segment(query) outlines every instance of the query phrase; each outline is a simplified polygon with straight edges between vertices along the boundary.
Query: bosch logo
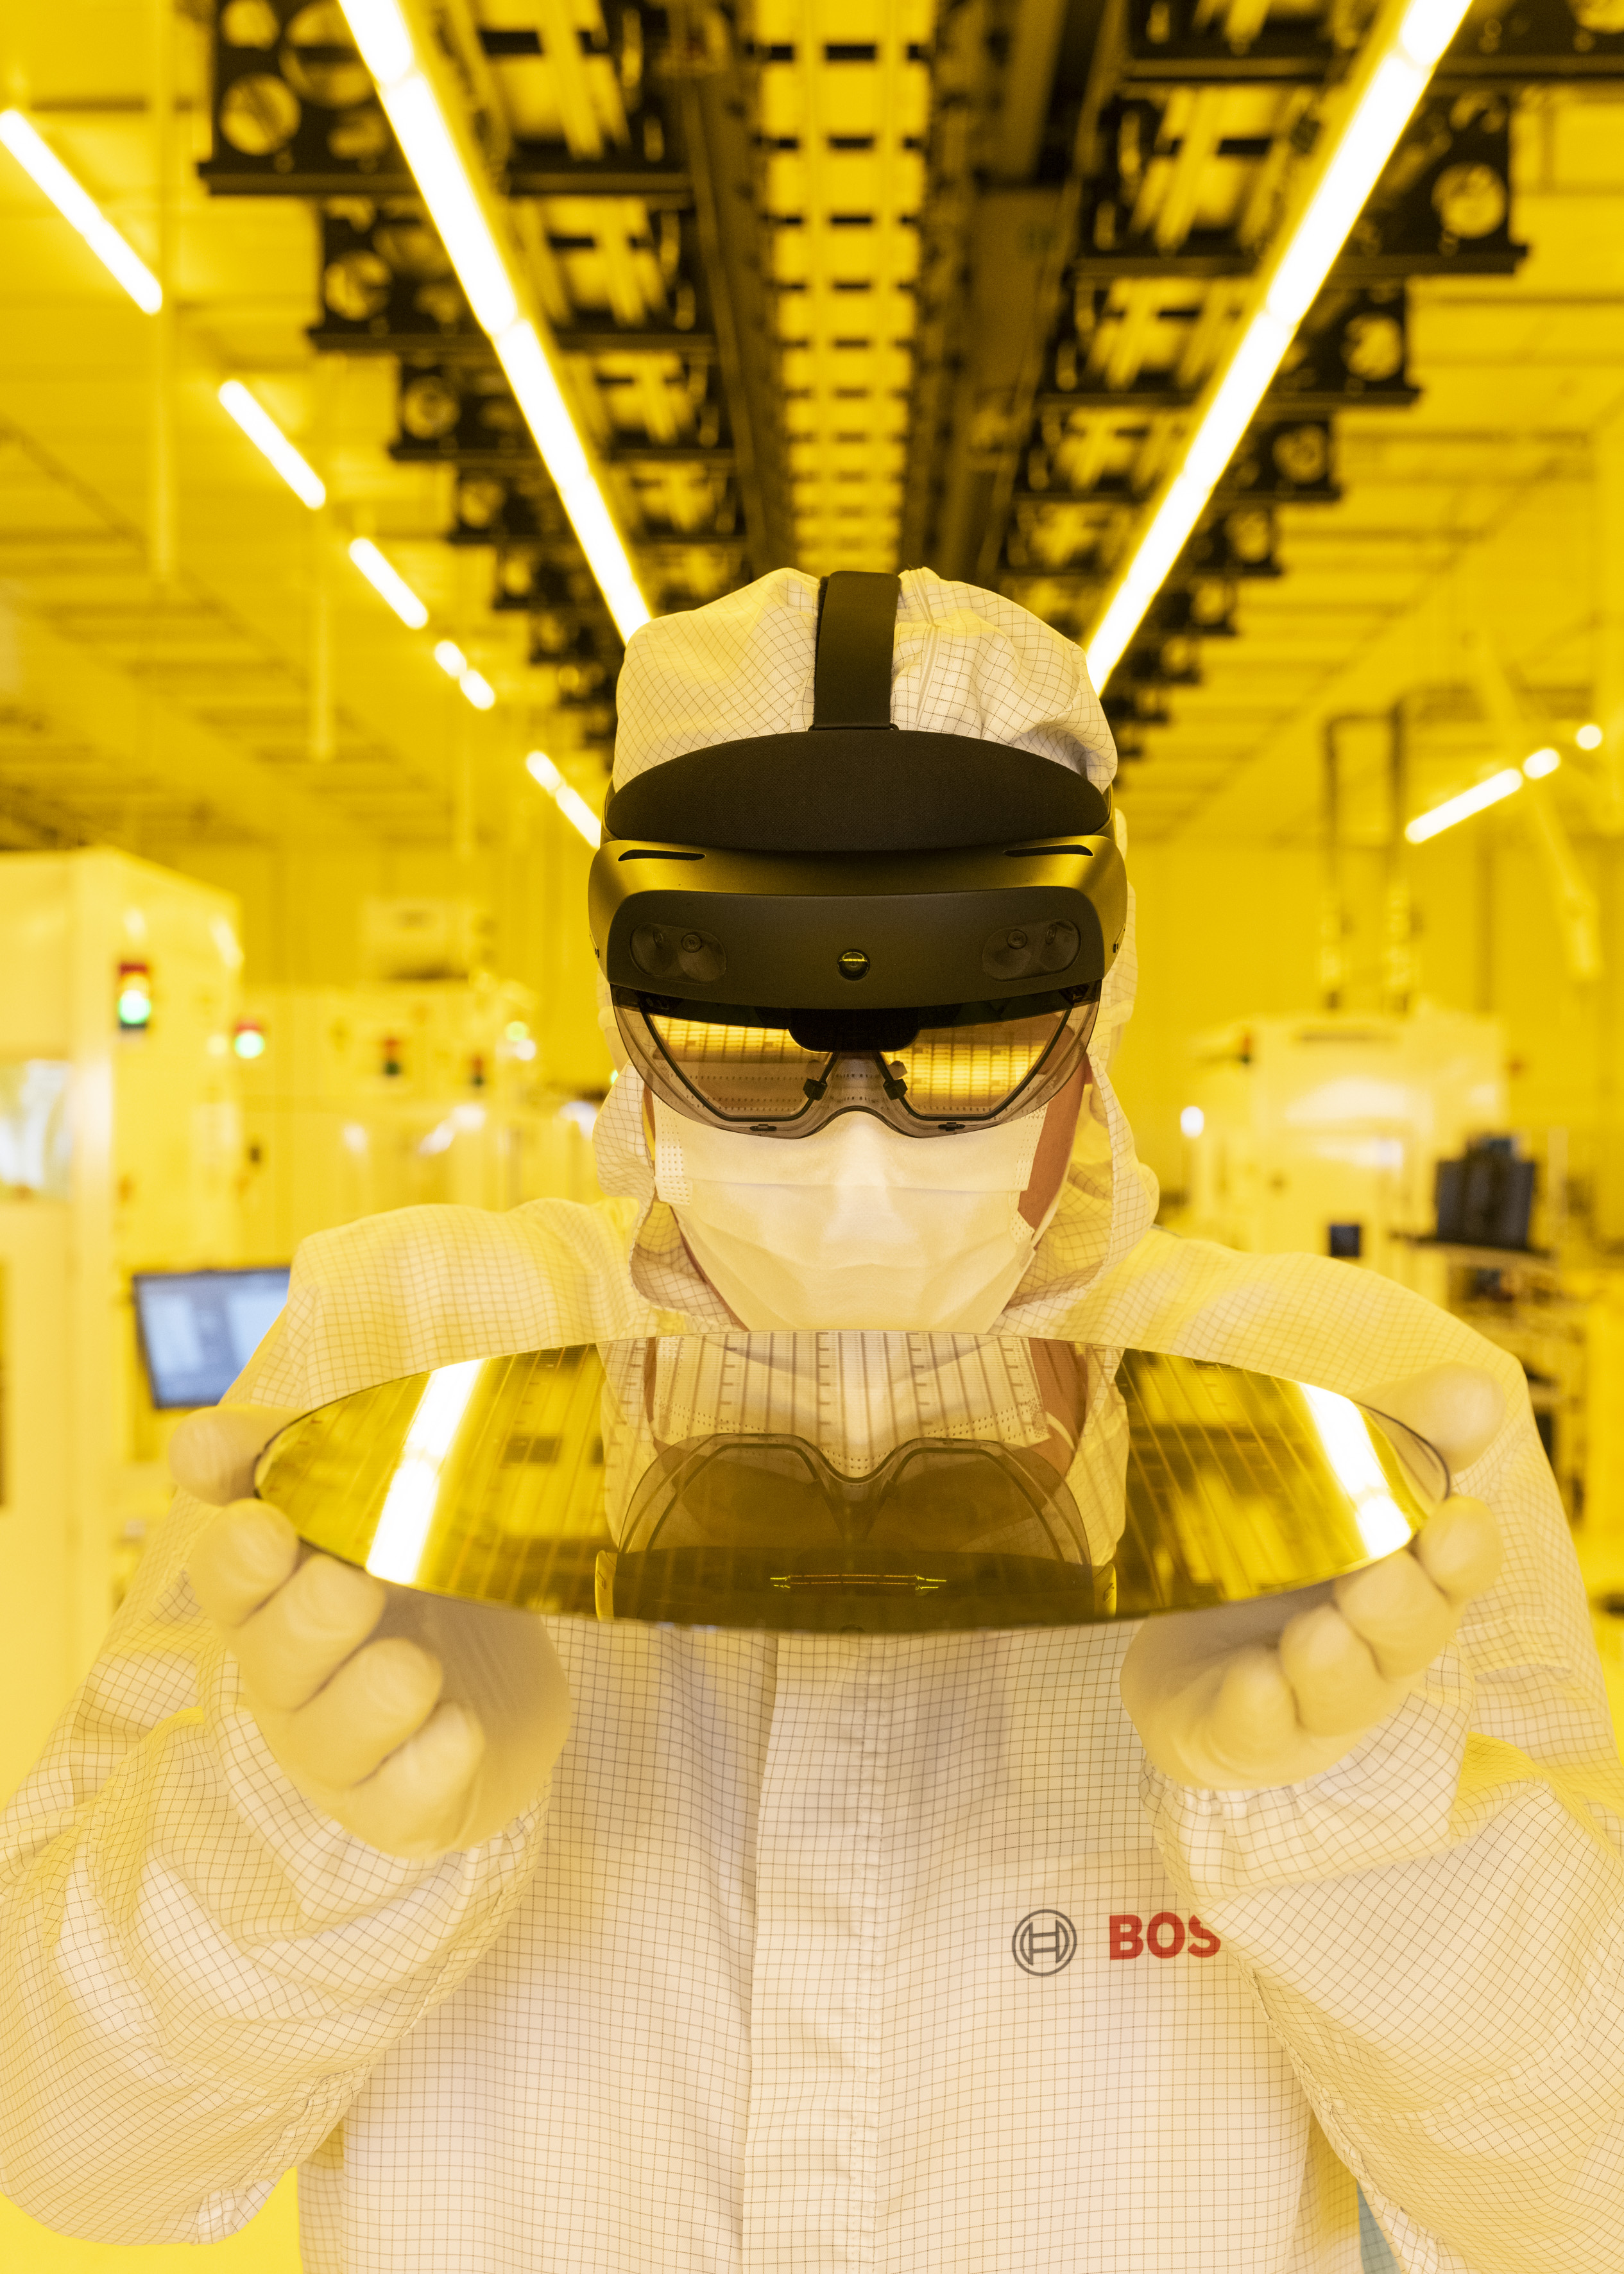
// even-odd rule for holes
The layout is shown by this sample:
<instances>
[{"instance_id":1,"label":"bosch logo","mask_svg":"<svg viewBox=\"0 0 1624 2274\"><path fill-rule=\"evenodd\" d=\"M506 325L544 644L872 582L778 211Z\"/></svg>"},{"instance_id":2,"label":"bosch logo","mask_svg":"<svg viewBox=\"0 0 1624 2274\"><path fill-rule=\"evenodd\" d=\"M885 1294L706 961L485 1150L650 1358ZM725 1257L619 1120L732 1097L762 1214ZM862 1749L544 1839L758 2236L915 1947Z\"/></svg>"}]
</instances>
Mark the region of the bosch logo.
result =
<instances>
[{"instance_id":1,"label":"bosch logo","mask_svg":"<svg viewBox=\"0 0 1624 2274\"><path fill-rule=\"evenodd\" d=\"M1058 1910L1044 1909L1030 1913L1019 1922L1011 1941L1012 1954L1022 1969L1030 1975L1043 1977L1057 1974L1069 1965L1076 1952L1078 1938L1072 1921Z\"/></svg>"},{"instance_id":2,"label":"bosch logo","mask_svg":"<svg viewBox=\"0 0 1624 2274\"><path fill-rule=\"evenodd\" d=\"M1110 1961L1207 1959L1222 1948L1221 1939L1196 1916L1185 1917L1169 1911L1159 1911L1147 1918L1138 1914L1110 1914L1108 1919L1104 1954ZM1063 1972L1076 1954L1079 1939L1072 1920L1061 1911L1043 1908L1023 1916L1011 1939L1011 1953L1023 1971L1044 1977Z\"/></svg>"},{"instance_id":3,"label":"bosch logo","mask_svg":"<svg viewBox=\"0 0 1624 2274\"><path fill-rule=\"evenodd\" d=\"M870 960L867 953L855 949L850 949L840 953L837 960L837 968L842 979L853 982L860 981L866 976L870 967Z\"/></svg>"},{"instance_id":4,"label":"bosch logo","mask_svg":"<svg viewBox=\"0 0 1624 2274\"><path fill-rule=\"evenodd\" d=\"M1112 1961L1131 1961L1147 1954L1160 1960L1174 1959L1184 1953L1199 1959L1211 1956L1222 1947L1221 1939L1193 1915L1186 1921L1175 1913L1164 1911L1153 1914L1147 1920L1132 1914L1111 1915L1109 1924L1109 1954Z\"/></svg>"}]
</instances>

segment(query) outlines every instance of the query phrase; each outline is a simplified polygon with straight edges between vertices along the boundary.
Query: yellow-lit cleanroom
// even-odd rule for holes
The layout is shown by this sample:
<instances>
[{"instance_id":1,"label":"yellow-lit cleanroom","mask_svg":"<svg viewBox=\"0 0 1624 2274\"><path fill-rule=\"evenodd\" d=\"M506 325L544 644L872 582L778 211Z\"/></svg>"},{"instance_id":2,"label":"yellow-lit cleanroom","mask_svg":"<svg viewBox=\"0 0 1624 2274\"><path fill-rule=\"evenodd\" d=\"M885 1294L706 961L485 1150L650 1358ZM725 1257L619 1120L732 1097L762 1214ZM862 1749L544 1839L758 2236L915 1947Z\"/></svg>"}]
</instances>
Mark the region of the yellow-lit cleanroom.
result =
<instances>
[{"instance_id":1,"label":"yellow-lit cleanroom","mask_svg":"<svg viewBox=\"0 0 1624 2274\"><path fill-rule=\"evenodd\" d=\"M1624 5L1616 0L12 0L0 25L0 2263L10 2274L1599 2274L1621 2263L1624 1618Z\"/></svg>"}]
</instances>

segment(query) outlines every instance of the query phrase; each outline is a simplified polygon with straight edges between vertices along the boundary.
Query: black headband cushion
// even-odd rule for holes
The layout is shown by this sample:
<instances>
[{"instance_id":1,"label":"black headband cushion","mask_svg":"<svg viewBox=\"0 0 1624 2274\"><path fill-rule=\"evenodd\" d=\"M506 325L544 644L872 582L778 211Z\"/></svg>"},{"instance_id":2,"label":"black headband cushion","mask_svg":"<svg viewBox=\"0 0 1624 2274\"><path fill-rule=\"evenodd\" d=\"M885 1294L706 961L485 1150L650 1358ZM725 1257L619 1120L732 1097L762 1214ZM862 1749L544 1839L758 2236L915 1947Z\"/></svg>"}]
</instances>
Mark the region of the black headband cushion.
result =
<instances>
[{"instance_id":1,"label":"black headband cushion","mask_svg":"<svg viewBox=\"0 0 1624 2274\"><path fill-rule=\"evenodd\" d=\"M714 746L658 764L613 793L604 821L609 837L755 852L813 853L930 851L1099 834L1109 823L1109 794L1055 760L1001 743L944 734L853 727L762 736Z\"/></svg>"}]
</instances>

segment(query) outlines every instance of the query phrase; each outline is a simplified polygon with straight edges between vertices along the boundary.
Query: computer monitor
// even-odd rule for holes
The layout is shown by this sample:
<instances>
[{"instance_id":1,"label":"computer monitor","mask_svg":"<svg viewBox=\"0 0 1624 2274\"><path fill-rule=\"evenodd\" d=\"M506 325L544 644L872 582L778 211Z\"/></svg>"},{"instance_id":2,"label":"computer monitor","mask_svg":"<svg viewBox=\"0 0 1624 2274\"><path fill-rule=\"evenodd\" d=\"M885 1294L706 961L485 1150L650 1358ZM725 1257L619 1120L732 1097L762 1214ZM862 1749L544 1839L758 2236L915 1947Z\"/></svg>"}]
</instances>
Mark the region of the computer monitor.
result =
<instances>
[{"instance_id":1,"label":"computer monitor","mask_svg":"<svg viewBox=\"0 0 1624 2274\"><path fill-rule=\"evenodd\" d=\"M1528 1246L1536 1163L1515 1157L1512 1139L1491 1138L1470 1143L1462 1159L1438 1161L1435 1171L1436 1239L1440 1244L1525 1251Z\"/></svg>"},{"instance_id":2,"label":"computer monitor","mask_svg":"<svg viewBox=\"0 0 1624 2274\"><path fill-rule=\"evenodd\" d=\"M244 1367L285 1304L290 1277L288 1266L171 1273L138 1273L132 1276L139 1344L154 1409L168 1411L194 1408L216 1403Z\"/></svg>"}]
</instances>

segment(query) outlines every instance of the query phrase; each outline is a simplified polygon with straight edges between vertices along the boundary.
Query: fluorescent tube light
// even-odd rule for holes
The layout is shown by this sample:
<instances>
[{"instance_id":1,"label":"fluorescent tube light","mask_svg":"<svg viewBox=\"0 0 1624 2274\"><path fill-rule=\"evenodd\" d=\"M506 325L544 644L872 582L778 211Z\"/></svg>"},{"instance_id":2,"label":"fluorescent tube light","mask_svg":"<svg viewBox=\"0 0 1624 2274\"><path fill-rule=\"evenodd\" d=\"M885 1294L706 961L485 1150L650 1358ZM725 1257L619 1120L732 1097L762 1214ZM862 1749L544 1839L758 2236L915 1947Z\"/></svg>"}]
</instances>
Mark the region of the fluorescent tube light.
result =
<instances>
[{"instance_id":1,"label":"fluorescent tube light","mask_svg":"<svg viewBox=\"0 0 1624 2274\"><path fill-rule=\"evenodd\" d=\"M380 90L391 121L477 320L493 339L519 318L518 298L503 252L482 210L476 184L462 162L434 89L421 72L414 70L392 87Z\"/></svg>"},{"instance_id":2,"label":"fluorescent tube light","mask_svg":"<svg viewBox=\"0 0 1624 2274\"><path fill-rule=\"evenodd\" d=\"M601 825L587 802L568 783L552 759L539 750L528 754L524 765L534 779L548 793L562 813L589 845L595 848L601 843Z\"/></svg>"},{"instance_id":3,"label":"fluorescent tube light","mask_svg":"<svg viewBox=\"0 0 1624 2274\"><path fill-rule=\"evenodd\" d=\"M162 290L157 279L102 214L98 206L20 112L13 108L0 111L0 140L67 222L72 226L132 299L147 314L155 314L162 305Z\"/></svg>"},{"instance_id":4,"label":"fluorescent tube light","mask_svg":"<svg viewBox=\"0 0 1624 2274\"><path fill-rule=\"evenodd\" d=\"M1403 834L1411 844L1418 844L1500 801L1522 787L1522 775L1516 768L1507 768L1417 817L1407 825Z\"/></svg>"},{"instance_id":5,"label":"fluorescent tube light","mask_svg":"<svg viewBox=\"0 0 1624 2274\"><path fill-rule=\"evenodd\" d=\"M1560 764L1560 754L1555 749L1547 746L1533 752L1522 763L1522 772L1529 779L1539 779L1546 777L1557 771Z\"/></svg>"},{"instance_id":6,"label":"fluorescent tube light","mask_svg":"<svg viewBox=\"0 0 1624 2274\"><path fill-rule=\"evenodd\" d=\"M436 644L433 651L435 660L447 674L456 680L465 698L476 708L484 711L491 709L496 701L494 691L486 679L470 666L462 650L451 640L443 640Z\"/></svg>"},{"instance_id":7,"label":"fluorescent tube light","mask_svg":"<svg viewBox=\"0 0 1624 2274\"><path fill-rule=\"evenodd\" d=\"M567 784L556 794L555 803L590 847L596 848L601 842L601 825L587 802L573 787Z\"/></svg>"},{"instance_id":8,"label":"fluorescent tube light","mask_svg":"<svg viewBox=\"0 0 1624 2274\"><path fill-rule=\"evenodd\" d=\"M499 358L623 640L650 618L650 613L561 392L555 373L534 324L523 320L494 341Z\"/></svg>"},{"instance_id":9,"label":"fluorescent tube light","mask_svg":"<svg viewBox=\"0 0 1624 2274\"><path fill-rule=\"evenodd\" d=\"M343 11L366 66L381 87L404 79L417 68L411 36L400 9L390 0L347 0Z\"/></svg>"},{"instance_id":10,"label":"fluorescent tube light","mask_svg":"<svg viewBox=\"0 0 1624 2274\"><path fill-rule=\"evenodd\" d=\"M353 540L348 550L350 560L402 621L415 631L425 627L430 611L372 541L363 538Z\"/></svg>"},{"instance_id":11,"label":"fluorescent tube light","mask_svg":"<svg viewBox=\"0 0 1624 2274\"><path fill-rule=\"evenodd\" d=\"M325 504L327 493L323 482L245 386L234 379L220 385L217 400L305 506L314 511Z\"/></svg>"},{"instance_id":12,"label":"fluorescent tube light","mask_svg":"<svg viewBox=\"0 0 1624 2274\"><path fill-rule=\"evenodd\" d=\"M1259 403L1302 318L1307 312L1424 91L1434 64L1466 12L1467 0L1390 0L1372 26L1340 122L1303 189L1303 203L1259 280L1250 316L1196 403L1182 449L1154 496L1134 551L1117 576L1086 648L1088 670L1096 689L1103 689L1190 535Z\"/></svg>"},{"instance_id":13,"label":"fluorescent tube light","mask_svg":"<svg viewBox=\"0 0 1624 2274\"><path fill-rule=\"evenodd\" d=\"M425 66L415 46L410 13L399 0L342 0L346 18L413 175L478 322L490 336L590 565L623 639L649 620L650 614L528 301L528 289L506 228L455 119L442 100L434 69Z\"/></svg>"}]
</instances>

